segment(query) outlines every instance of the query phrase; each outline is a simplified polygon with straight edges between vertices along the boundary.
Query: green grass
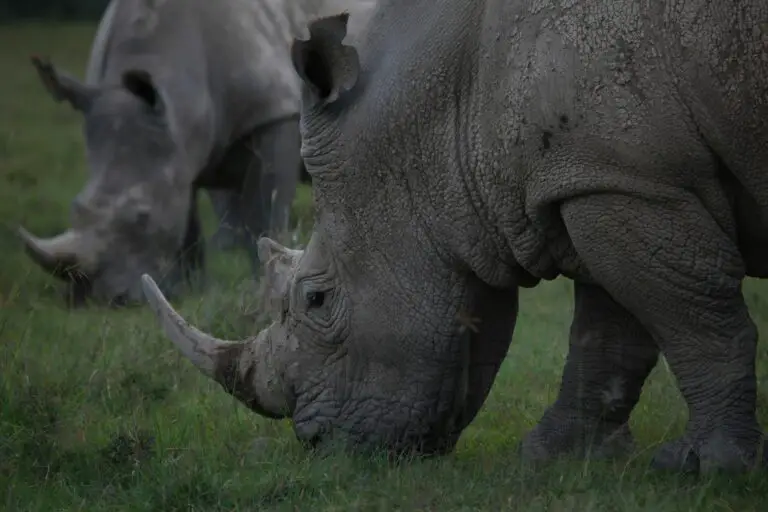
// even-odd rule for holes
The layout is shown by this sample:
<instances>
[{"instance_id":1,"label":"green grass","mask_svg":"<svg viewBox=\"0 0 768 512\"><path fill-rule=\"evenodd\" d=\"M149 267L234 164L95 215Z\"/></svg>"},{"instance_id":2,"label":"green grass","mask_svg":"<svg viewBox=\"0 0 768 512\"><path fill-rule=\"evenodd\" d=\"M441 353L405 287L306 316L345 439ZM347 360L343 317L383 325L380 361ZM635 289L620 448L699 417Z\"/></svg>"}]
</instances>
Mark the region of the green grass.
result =
<instances>
[{"instance_id":1,"label":"green grass","mask_svg":"<svg viewBox=\"0 0 768 512\"><path fill-rule=\"evenodd\" d=\"M674 478L647 470L651 450L664 439L681 432L687 412L666 366L658 365L631 420L642 451L630 459L611 463L560 463L536 471L520 466L513 449L556 395L565 354L572 301L570 281L557 280L523 292L516 339L484 409L466 431L454 455L402 465L348 456L309 457L294 439L288 421L268 421L255 416L196 371L169 343L146 308L118 312L97 308L69 312L62 307L54 281L27 260L12 230L21 222L38 234L51 234L66 227L69 203L86 179L78 114L48 98L27 59L30 53L50 55L59 66L82 76L93 26L34 26L0 29L0 114L0 436L0 509L7 510L403 510L520 510L524 511L713 510L760 510L768 490L766 475L710 478ZM176 304L189 319L223 337L253 332L252 302L239 283L249 272L244 256L231 254L214 254L209 262L210 290ZM768 332L768 284L751 281L745 286L753 315L763 333ZM767 424L766 345L760 345L762 423ZM307 226L312 221L309 191L303 187L297 200L297 214ZM209 204L203 203L208 234L213 225Z\"/></svg>"}]
</instances>

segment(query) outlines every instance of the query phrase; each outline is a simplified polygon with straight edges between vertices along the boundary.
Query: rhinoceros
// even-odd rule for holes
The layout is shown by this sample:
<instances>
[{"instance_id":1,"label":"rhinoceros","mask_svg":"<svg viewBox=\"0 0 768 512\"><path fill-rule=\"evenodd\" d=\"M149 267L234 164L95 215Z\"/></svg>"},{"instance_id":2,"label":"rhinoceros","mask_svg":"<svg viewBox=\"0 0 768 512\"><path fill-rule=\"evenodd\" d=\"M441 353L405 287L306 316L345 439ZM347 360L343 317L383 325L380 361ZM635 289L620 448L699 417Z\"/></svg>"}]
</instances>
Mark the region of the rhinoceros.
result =
<instances>
[{"instance_id":1,"label":"rhinoceros","mask_svg":"<svg viewBox=\"0 0 768 512\"><path fill-rule=\"evenodd\" d=\"M741 290L745 276L768 278L768 51L763 0L663 2L596 0L564 3L529 0L381 0L364 35L344 41L348 17L342 13L312 20L308 36L292 44L292 61L303 82L301 122L302 156L311 178L317 215L310 240L303 252L288 249L267 237L256 243L265 261L272 323L252 339L227 343L184 323L147 276L143 277L145 293L168 336L193 363L254 411L269 417L291 417L296 437L310 445L338 440L362 451L374 448L432 454L449 453L485 401L508 349L516 321L519 288L563 276L573 283L575 306L559 396L520 444L520 456L527 461L547 461L559 456L619 456L634 446L628 420L660 352L665 357L690 411L685 433L661 446L652 458L652 467L682 471L747 470L767 461L758 458L763 433L756 417L756 331Z\"/></svg>"},{"instance_id":2,"label":"rhinoceros","mask_svg":"<svg viewBox=\"0 0 768 512\"><path fill-rule=\"evenodd\" d=\"M118 304L142 301L140 275L145 272L159 279L169 294L177 293L184 281L203 272L204 256L196 203L198 189L222 190L228 203L238 203L234 223L244 225L251 236L247 245L255 273L258 269L255 241L261 233L276 236L285 231L301 165L299 128L300 80L290 62L290 43L311 16L347 9L363 22L372 0L112 0L104 13L92 45L84 84L44 59L32 59L45 87L56 101L66 101L83 115L89 179L71 206L71 229L49 239L39 239L21 227L19 231L29 253L42 268L69 282L76 297Z\"/></svg>"}]
</instances>

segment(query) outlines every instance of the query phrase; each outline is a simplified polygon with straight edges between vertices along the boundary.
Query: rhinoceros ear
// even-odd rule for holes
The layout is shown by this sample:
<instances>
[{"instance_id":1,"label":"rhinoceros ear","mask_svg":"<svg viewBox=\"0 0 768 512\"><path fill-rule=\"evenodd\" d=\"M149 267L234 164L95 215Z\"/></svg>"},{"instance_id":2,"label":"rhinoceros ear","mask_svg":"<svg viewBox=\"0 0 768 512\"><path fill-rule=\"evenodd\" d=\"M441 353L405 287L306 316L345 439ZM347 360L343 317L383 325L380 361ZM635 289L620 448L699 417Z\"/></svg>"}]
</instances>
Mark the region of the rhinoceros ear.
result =
<instances>
[{"instance_id":1,"label":"rhinoceros ear","mask_svg":"<svg viewBox=\"0 0 768 512\"><path fill-rule=\"evenodd\" d=\"M87 111L96 92L94 88L87 86L65 73L59 72L50 61L36 56L32 56L31 60L43 84L49 93L57 102L66 101L74 108L82 112Z\"/></svg>"},{"instance_id":2,"label":"rhinoceros ear","mask_svg":"<svg viewBox=\"0 0 768 512\"><path fill-rule=\"evenodd\" d=\"M298 75L309 87L318 101L325 104L335 102L342 93L351 89L356 84L360 69L359 58L356 50L350 46L343 45L342 41L346 35L349 13L345 12L341 14L314 19L308 26L310 36L309 40L294 39L291 50L292 63Z\"/></svg>"},{"instance_id":3,"label":"rhinoceros ear","mask_svg":"<svg viewBox=\"0 0 768 512\"><path fill-rule=\"evenodd\" d=\"M160 110L162 105L162 99L158 90L149 72L142 70L128 70L123 73L122 78L122 84L126 89L154 110Z\"/></svg>"}]
</instances>

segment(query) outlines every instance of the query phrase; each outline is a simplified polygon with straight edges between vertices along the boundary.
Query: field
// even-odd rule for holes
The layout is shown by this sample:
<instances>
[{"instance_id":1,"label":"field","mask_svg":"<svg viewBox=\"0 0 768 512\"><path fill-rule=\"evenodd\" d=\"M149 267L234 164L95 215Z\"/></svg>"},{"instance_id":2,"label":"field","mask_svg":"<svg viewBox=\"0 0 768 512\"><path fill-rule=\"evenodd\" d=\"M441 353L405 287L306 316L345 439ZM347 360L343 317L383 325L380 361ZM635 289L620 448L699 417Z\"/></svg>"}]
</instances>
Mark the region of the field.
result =
<instances>
[{"instance_id":1,"label":"field","mask_svg":"<svg viewBox=\"0 0 768 512\"><path fill-rule=\"evenodd\" d=\"M94 27L28 25L0 30L0 165L0 510L166 510L461 510L582 511L763 510L768 488L766 475L705 478L675 477L648 471L649 456L658 443L681 432L688 413L663 362L656 368L631 421L642 450L630 459L609 463L559 463L537 471L521 466L513 449L556 395L566 347L572 301L570 281L560 279L523 292L516 338L484 409L466 431L455 454L439 459L400 464L338 455L310 456L295 441L288 421L268 421L255 416L203 376L176 352L146 308L118 311L105 309L65 310L55 282L27 260L13 231L20 222L39 235L49 235L66 228L69 204L86 179L79 116L66 105L56 105L44 91L27 59L33 53L48 55L63 68L81 77ZM249 269L241 253L209 254L209 290L176 303L186 318L224 338L257 332L251 316L255 304L240 284ZM745 286L753 316L764 335L768 332L768 283L749 282ZM761 422L768 426L768 349L760 344ZM296 215L306 227L312 220L310 190L303 187L296 202ZM203 204L208 234L214 226L209 205Z\"/></svg>"}]
</instances>

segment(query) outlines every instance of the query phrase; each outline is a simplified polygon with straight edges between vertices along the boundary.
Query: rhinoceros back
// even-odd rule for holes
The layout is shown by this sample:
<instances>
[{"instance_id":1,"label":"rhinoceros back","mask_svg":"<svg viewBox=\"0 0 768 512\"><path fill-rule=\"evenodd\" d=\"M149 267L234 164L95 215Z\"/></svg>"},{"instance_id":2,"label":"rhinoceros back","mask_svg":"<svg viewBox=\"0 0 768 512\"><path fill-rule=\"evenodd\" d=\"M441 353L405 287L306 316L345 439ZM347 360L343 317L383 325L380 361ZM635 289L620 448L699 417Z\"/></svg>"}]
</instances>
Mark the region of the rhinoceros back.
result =
<instances>
[{"instance_id":1,"label":"rhinoceros back","mask_svg":"<svg viewBox=\"0 0 768 512\"><path fill-rule=\"evenodd\" d=\"M300 107L300 83L290 60L290 46L293 39L307 37L307 23L314 18L346 11L351 12L349 37L362 30L375 4L372 0L181 0L111 0L101 20L93 41L86 79L93 83L118 81L126 68L141 68L150 72L169 100L177 103L171 110L181 116L173 125L181 127L190 125L198 99L209 96L215 113L217 138L221 141L236 139L259 125L298 115Z\"/></svg>"}]
</instances>

